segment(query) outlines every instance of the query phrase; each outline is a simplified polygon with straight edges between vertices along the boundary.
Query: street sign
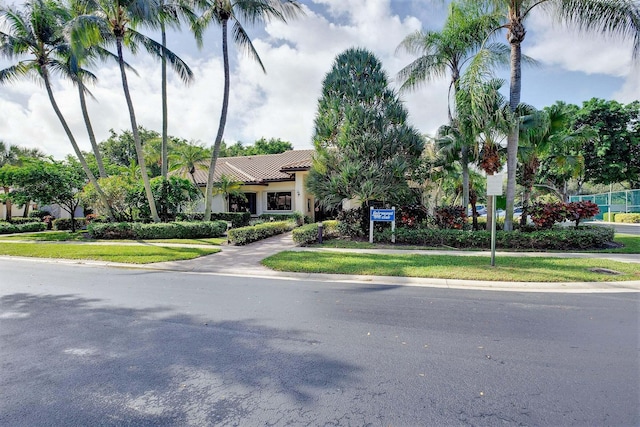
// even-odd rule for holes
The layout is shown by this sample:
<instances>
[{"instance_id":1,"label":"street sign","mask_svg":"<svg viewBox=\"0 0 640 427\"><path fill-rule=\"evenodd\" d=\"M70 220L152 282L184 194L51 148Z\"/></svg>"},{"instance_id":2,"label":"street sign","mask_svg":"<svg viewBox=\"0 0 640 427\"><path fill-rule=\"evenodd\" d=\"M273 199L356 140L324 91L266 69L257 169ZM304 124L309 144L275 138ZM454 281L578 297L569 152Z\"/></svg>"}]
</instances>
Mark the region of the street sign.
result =
<instances>
[{"instance_id":1,"label":"street sign","mask_svg":"<svg viewBox=\"0 0 640 427\"><path fill-rule=\"evenodd\" d=\"M492 196L499 196L503 194L503 174L496 174L494 175L487 175L487 195Z\"/></svg>"},{"instance_id":2,"label":"street sign","mask_svg":"<svg viewBox=\"0 0 640 427\"><path fill-rule=\"evenodd\" d=\"M370 221L387 222L391 222L395 221L395 209L371 209L370 214Z\"/></svg>"}]
</instances>

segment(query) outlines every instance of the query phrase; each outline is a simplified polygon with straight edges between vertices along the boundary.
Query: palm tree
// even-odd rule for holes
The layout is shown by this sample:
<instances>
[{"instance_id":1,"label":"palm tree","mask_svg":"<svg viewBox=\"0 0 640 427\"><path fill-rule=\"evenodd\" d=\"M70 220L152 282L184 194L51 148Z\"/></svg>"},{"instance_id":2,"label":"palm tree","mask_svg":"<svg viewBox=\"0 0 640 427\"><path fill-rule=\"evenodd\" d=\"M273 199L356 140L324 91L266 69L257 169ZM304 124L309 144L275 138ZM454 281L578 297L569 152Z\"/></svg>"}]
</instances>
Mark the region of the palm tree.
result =
<instances>
[{"instance_id":1,"label":"palm tree","mask_svg":"<svg viewBox=\"0 0 640 427\"><path fill-rule=\"evenodd\" d=\"M211 203L213 195L213 180L216 162L218 158L227 118L230 87L230 78L228 48L228 30L229 22L232 22L234 42L240 47L265 70L264 66L247 33L241 21L245 21L253 24L267 22L274 19L284 22L301 14L302 10L300 4L295 0L197 0L198 7L204 11L193 27L198 43L202 46L202 37L205 28L212 23L220 24L222 32L222 47L224 67L224 89L222 106L218 129L210 162L205 197L205 220L211 220Z\"/></svg>"},{"instance_id":2,"label":"palm tree","mask_svg":"<svg viewBox=\"0 0 640 427\"><path fill-rule=\"evenodd\" d=\"M91 13L78 17L71 30L71 37L75 48L85 47L98 44L115 43L123 88L129 114L136 153L147 200L149 204L151 216L154 222L160 221L152 192L146 167L144 161L144 153L140 137L134 108L129 89L123 52L124 44L128 45L134 53L140 44L149 52L160 58L164 54L166 58L185 83L192 79L192 73L188 66L178 57L173 53L148 37L136 31L137 24L142 24L153 27L157 25L159 13L159 3L155 0L95 0L92 4Z\"/></svg>"},{"instance_id":3,"label":"palm tree","mask_svg":"<svg viewBox=\"0 0 640 427\"><path fill-rule=\"evenodd\" d=\"M484 3L492 7L494 12L503 14L503 22L499 29L506 29L506 37L510 45L510 84L509 107L514 113L520 103L521 91L521 65L522 61L521 46L526 36L525 21L533 10L540 10L566 24L582 30L620 36L633 39L633 59L640 59L640 3L636 0L485 0ZM507 178L505 230L512 230L513 211L515 195L519 128L515 120L511 127L507 142Z\"/></svg>"},{"instance_id":4,"label":"palm tree","mask_svg":"<svg viewBox=\"0 0 640 427\"><path fill-rule=\"evenodd\" d=\"M243 192L239 189L241 189L244 182L236 180L232 177L222 174L220 177L219 181L214 184L214 194L222 194L224 198L225 202L225 207L227 211L230 211L229 202L231 196L241 197L245 197Z\"/></svg>"},{"instance_id":5,"label":"palm tree","mask_svg":"<svg viewBox=\"0 0 640 427\"><path fill-rule=\"evenodd\" d=\"M58 106L53 93L50 76L50 72L56 72L64 74L68 69L65 64L64 58L68 58L69 47L63 36L63 28L70 18L68 11L52 0L34 0L26 5L26 11L22 12L11 8L0 8L0 18L5 19L7 31L0 31L0 55L10 58L26 55L31 55L33 59L21 60L16 64L0 71L0 83L10 82L22 77L34 75L43 80L50 102L89 180L95 187L101 200L109 209L109 215L113 218L113 213L110 208L106 197L100 188L96 179L89 167L67 123Z\"/></svg>"},{"instance_id":6,"label":"palm tree","mask_svg":"<svg viewBox=\"0 0 640 427\"><path fill-rule=\"evenodd\" d=\"M460 77L466 64L471 60L500 21L500 16L485 13L476 3L460 3L452 2L449 7L448 15L441 31L416 32L406 37L396 49L420 56L400 71L397 75L402 83L400 90L415 90L422 84L450 74L448 108L449 128L457 127L451 104L455 104L455 97L458 90ZM459 153L459 157L462 167L463 193L462 203L466 210L469 202L469 142L462 134L456 140L455 153ZM492 44L486 47L495 54L492 59L496 61L508 58L505 54L506 46L501 44Z\"/></svg>"},{"instance_id":7,"label":"palm tree","mask_svg":"<svg viewBox=\"0 0 640 427\"><path fill-rule=\"evenodd\" d=\"M197 182L194 175L196 170L205 168L205 161L210 158L210 151L199 144L191 142L192 143L182 144L178 145L172 152L172 154L168 157L171 164L171 170L177 172L182 177L190 176L194 185L197 186Z\"/></svg>"}]
</instances>

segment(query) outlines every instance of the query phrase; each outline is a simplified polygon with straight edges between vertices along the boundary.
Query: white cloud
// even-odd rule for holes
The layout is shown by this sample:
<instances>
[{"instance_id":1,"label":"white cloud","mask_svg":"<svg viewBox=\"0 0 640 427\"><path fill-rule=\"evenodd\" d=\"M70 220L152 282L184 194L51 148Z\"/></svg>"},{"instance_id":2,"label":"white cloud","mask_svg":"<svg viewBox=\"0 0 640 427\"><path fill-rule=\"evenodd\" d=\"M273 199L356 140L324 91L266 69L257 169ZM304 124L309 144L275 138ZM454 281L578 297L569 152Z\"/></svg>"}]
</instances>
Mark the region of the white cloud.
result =
<instances>
[{"instance_id":1,"label":"white cloud","mask_svg":"<svg viewBox=\"0 0 640 427\"><path fill-rule=\"evenodd\" d=\"M579 71L589 74L602 74L620 77L630 76L632 60L632 43L629 39L625 41L612 37L599 34L580 32L565 25L555 22L546 14L540 11L535 11L531 16L526 24L533 34L528 35L523 46L524 53L548 65L556 65L570 71Z\"/></svg>"}]
</instances>

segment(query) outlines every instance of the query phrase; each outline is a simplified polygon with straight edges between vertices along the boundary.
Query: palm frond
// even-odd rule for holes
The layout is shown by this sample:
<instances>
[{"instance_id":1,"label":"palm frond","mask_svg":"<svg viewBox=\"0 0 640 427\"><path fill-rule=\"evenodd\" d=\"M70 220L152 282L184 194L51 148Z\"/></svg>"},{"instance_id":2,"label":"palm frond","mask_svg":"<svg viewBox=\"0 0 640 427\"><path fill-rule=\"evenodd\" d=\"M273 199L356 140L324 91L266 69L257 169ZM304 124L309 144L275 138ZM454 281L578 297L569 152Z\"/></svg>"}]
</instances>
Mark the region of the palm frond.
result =
<instances>
[{"instance_id":1,"label":"palm frond","mask_svg":"<svg viewBox=\"0 0 640 427\"><path fill-rule=\"evenodd\" d=\"M137 45L139 44L145 47L146 51L158 58L165 54L166 59L173 69L184 82L188 82L192 80L193 76L193 73L186 63L174 53L157 42L150 38L132 29L131 28L128 32L130 42L133 42L132 45Z\"/></svg>"},{"instance_id":2,"label":"palm frond","mask_svg":"<svg viewBox=\"0 0 640 427\"><path fill-rule=\"evenodd\" d=\"M236 20L233 26L233 38L236 44L242 48L248 56L258 63L262 70L266 73L266 70L251 40L246 32L240 22Z\"/></svg>"}]
</instances>

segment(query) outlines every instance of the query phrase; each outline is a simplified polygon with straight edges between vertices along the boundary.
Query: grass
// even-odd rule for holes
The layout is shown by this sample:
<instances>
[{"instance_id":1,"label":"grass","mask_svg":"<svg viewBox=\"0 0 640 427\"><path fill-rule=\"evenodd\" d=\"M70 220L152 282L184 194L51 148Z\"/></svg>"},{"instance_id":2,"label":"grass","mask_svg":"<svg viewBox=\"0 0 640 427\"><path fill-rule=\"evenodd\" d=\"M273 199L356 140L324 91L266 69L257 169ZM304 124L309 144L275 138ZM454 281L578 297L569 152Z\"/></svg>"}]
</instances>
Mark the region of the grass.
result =
<instances>
[{"instance_id":1,"label":"grass","mask_svg":"<svg viewBox=\"0 0 640 427\"><path fill-rule=\"evenodd\" d=\"M0 243L0 255L18 256L44 258L55 258L76 260L80 259L122 263L141 264L169 261L187 260L219 252L219 248L198 248L127 245L66 244L61 243L36 244L32 243Z\"/></svg>"},{"instance_id":2,"label":"grass","mask_svg":"<svg viewBox=\"0 0 640 427\"><path fill-rule=\"evenodd\" d=\"M38 233L27 233L18 235L4 236L0 236L0 240L23 241L49 242L54 241L79 241L94 242L98 241L121 242L131 242L131 240L97 240L87 237L85 232L80 232L72 233L69 231L49 231ZM227 238L221 237L219 238L181 239L164 239L138 240L135 242L146 243L162 243L202 245L220 245L227 242Z\"/></svg>"},{"instance_id":3,"label":"grass","mask_svg":"<svg viewBox=\"0 0 640 427\"><path fill-rule=\"evenodd\" d=\"M623 247L619 248L605 250L597 252L611 253L634 254L640 254L640 236L636 235L624 234L616 233L614 238L614 242L624 245Z\"/></svg>"},{"instance_id":4,"label":"grass","mask_svg":"<svg viewBox=\"0 0 640 427\"><path fill-rule=\"evenodd\" d=\"M262 261L264 265L274 270L313 273L419 277L451 279L526 282L591 282L640 280L640 264L625 263L599 259L582 259L535 257L500 257L496 259L496 267L491 267L489 257L473 256L413 255L350 254L342 252L301 252L287 251L269 257ZM622 273L618 275L590 272L591 267L612 270Z\"/></svg>"}]
</instances>

